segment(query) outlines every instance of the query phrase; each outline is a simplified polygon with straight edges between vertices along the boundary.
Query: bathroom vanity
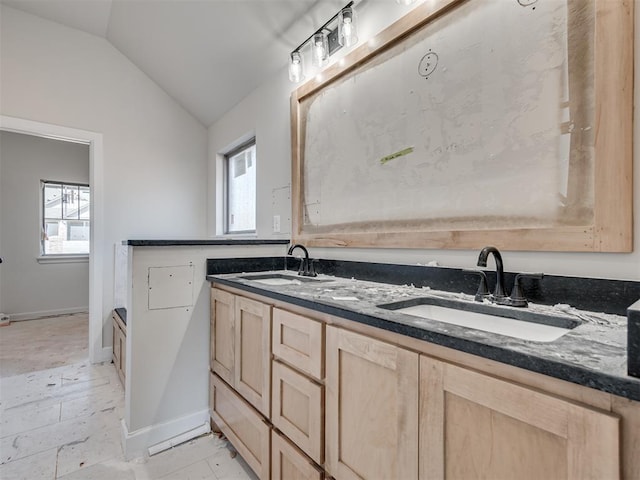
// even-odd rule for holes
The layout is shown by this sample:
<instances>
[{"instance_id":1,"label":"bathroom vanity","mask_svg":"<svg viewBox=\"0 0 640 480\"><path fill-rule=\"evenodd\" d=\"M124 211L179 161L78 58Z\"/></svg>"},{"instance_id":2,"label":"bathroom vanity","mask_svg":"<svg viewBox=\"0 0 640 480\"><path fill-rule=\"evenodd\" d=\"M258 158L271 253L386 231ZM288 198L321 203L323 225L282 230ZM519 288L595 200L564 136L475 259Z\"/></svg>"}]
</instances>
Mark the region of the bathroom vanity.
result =
<instances>
[{"instance_id":1,"label":"bathroom vanity","mask_svg":"<svg viewBox=\"0 0 640 480\"><path fill-rule=\"evenodd\" d=\"M477 279L457 269L360 265L357 274L330 261L315 265L306 258L299 268L282 259L279 267L258 268L260 261L245 261L225 271L220 261L210 261L207 277L211 283L211 418L260 478L408 479L447 478L564 478L585 479L640 478L640 379L633 377L640 340L628 335L626 309L640 298L640 283L546 277L533 273L520 286L512 273L507 278L509 294L496 287L492 298L499 306L485 304L491 294L477 288ZM314 247L373 248L475 249L482 245L531 252L633 252L633 101L633 1L582 2L497 2L438 0L423 3L291 93L291 170L292 242ZM530 86L533 78L541 85L563 85L564 91Z\"/></svg>"},{"instance_id":2,"label":"bathroom vanity","mask_svg":"<svg viewBox=\"0 0 640 480\"><path fill-rule=\"evenodd\" d=\"M260 478L391 478L640 478L640 380L626 373L626 319L623 315L603 314L543 305L530 306L545 316L572 317L578 322L554 340L536 341L479 330L383 307L414 298L430 298L474 306L474 296L410 285L381 283L329 275L306 279L297 277L295 270L250 273L241 267L242 274L211 272L211 372L210 399L212 419Z\"/></svg>"}]
</instances>

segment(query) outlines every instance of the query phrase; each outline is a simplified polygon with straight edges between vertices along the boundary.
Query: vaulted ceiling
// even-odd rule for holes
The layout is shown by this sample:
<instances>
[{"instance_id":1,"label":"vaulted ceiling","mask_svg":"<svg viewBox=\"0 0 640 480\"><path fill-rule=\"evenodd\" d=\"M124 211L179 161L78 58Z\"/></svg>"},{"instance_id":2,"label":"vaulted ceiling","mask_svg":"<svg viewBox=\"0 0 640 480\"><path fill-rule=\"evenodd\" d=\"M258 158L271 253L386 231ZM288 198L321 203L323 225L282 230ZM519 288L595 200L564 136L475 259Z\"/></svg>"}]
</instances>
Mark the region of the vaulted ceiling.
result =
<instances>
[{"instance_id":1,"label":"vaulted ceiling","mask_svg":"<svg viewBox=\"0 0 640 480\"><path fill-rule=\"evenodd\" d=\"M106 39L206 126L212 124L267 78L286 66L289 52L344 5L345 0L0 0L3 4Z\"/></svg>"}]
</instances>

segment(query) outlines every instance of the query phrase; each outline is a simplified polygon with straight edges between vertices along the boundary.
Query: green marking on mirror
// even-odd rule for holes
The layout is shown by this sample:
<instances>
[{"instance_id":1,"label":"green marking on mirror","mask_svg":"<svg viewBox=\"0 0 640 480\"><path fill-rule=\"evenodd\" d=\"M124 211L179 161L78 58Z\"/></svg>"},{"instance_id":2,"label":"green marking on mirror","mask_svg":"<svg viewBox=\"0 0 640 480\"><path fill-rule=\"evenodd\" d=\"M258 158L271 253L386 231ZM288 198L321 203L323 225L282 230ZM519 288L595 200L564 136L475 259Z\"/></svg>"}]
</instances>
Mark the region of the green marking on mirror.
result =
<instances>
[{"instance_id":1,"label":"green marking on mirror","mask_svg":"<svg viewBox=\"0 0 640 480\"><path fill-rule=\"evenodd\" d=\"M415 148L411 147L409 147L394 153L386 156L380 159L380 163L383 165L392 160L408 154L413 152Z\"/></svg>"}]
</instances>

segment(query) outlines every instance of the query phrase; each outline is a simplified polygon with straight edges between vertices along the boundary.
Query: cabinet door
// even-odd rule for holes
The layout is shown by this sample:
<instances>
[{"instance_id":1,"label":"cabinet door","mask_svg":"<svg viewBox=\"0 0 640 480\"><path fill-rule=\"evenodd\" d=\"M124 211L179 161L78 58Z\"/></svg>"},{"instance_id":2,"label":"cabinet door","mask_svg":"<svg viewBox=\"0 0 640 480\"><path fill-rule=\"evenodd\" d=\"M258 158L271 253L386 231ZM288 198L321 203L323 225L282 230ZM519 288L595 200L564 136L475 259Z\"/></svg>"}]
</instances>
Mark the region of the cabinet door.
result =
<instances>
[{"instance_id":1,"label":"cabinet door","mask_svg":"<svg viewBox=\"0 0 640 480\"><path fill-rule=\"evenodd\" d=\"M115 318L115 313L112 317L112 331L113 345L112 352L113 362L117 371L120 367L120 358L121 354L120 345L121 343L119 339L120 335L120 329Z\"/></svg>"},{"instance_id":2,"label":"cabinet door","mask_svg":"<svg viewBox=\"0 0 640 480\"><path fill-rule=\"evenodd\" d=\"M279 309L273 309L273 354L299 370L321 381L323 377L323 324L305 317Z\"/></svg>"},{"instance_id":3,"label":"cabinet door","mask_svg":"<svg viewBox=\"0 0 640 480\"><path fill-rule=\"evenodd\" d=\"M273 362L272 422L274 426L280 430L317 463L322 464L324 455L322 445L323 445L322 387L296 371L278 362Z\"/></svg>"},{"instance_id":4,"label":"cabinet door","mask_svg":"<svg viewBox=\"0 0 640 480\"><path fill-rule=\"evenodd\" d=\"M235 362L234 389L266 417L270 417L271 347L271 306L252 300L239 296L235 297Z\"/></svg>"},{"instance_id":5,"label":"cabinet door","mask_svg":"<svg viewBox=\"0 0 640 480\"><path fill-rule=\"evenodd\" d=\"M326 328L326 469L336 480L351 479L396 479L411 480L418 478L418 365L419 361L418 354L357 334L333 327Z\"/></svg>"},{"instance_id":6,"label":"cabinet door","mask_svg":"<svg viewBox=\"0 0 640 480\"><path fill-rule=\"evenodd\" d=\"M500 478L535 479L547 478L562 479L619 479L619 419L611 415L515 384L422 356L421 360L420 459L420 477L432 479Z\"/></svg>"},{"instance_id":7,"label":"cabinet door","mask_svg":"<svg viewBox=\"0 0 640 480\"><path fill-rule=\"evenodd\" d=\"M322 471L300 451L288 441L274 430L272 434L271 480L323 480Z\"/></svg>"},{"instance_id":8,"label":"cabinet door","mask_svg":"<svg viewBox=\"0 0 640 480\"><path fill-rule=\"evenodd\" d=\"M232 386L234 379L234 352L235 348L234 325L235 304L233 295L227 292L212 288L211 293L211 314L210 319L211 323L210 342L210 368L228 383Z\"/></svg>"},{"instance_id":9,"label":"cabinet door","mask_svg":"<svg viewBox=\"0 0 640 480\"><path fill-rule=\"evenodd\" d=\"M119 343L119 349L120 353L119 358L118 373L123 386L125 386L126 359L126 333L122 329L118 329L119 331L118 341Z\"/></svg>"},{"instance_id":10,"label":"cabinet door","mask_svg":"<svg viewBox=\"0 0 640 480\"><path fill-rule=\"evenodd\" d=\"M233 445L251 468L261 480L270 480L270 428L264 419L216 375L210 374L210 398L212 419Z\"/></svg>"},{"instance_id":11,"label":"cabinet door","mask_svg":"<svg viewBox=\"0 0 640 480\"><path fill-rule=\"evenodd\" d=\"M112 314L113 336L113 362L123 387L125 383L126 348L126 336L115 313Z\"/></svg>"}]
</instances>

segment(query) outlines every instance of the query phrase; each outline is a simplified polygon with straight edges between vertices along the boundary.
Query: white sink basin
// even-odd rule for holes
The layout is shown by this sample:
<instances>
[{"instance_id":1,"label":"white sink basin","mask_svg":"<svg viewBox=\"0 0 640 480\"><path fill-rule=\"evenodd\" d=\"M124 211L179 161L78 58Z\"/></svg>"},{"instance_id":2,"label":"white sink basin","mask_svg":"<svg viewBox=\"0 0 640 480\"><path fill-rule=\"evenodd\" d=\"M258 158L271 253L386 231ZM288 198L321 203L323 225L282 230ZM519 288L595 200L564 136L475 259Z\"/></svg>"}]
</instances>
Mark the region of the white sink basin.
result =
<instances>
[{"instance_id":1,"label":"white sink basin","mask_svg":"<svg viewBox=\"0 0 640 480\"><path fill-rule=\"evenodd\" d=\"M400 308L393 308L383 307L401 313L413 316L456 325L531 341L544 342L551 342L563 336L577 326L580 322L563 321L564 319L558 318L560 326L530 321L519 320L487 314L428 304L421 304ZM428 322L419 322L427 326Z\"/></svg>"},{"instance_id":2,"label":"white sink basin","mask_svg":"<svg viewBox=\"0 0 640 480\"><path fill-rule=\"evenodd\" d=\"M243 279L253 281L265 285L277 286L290 285L302 285L303 283L324 282L329 281L324 279L318 279L314 277L309 277L274 273L272 274L266 274L250 275L239 277Z\"/></svg>"},{"instance_id":3,"label":"white sink basin","mask_svg":"<svg viewBox=\"0 0 640 480\"><path fill-rule=\"evenodd\" d=\"M284 285L301 284L303 283L296 279L276 278L265 278L261 279L252 280L256 282L267 285Z\"/></svg>"}]
</instances>

